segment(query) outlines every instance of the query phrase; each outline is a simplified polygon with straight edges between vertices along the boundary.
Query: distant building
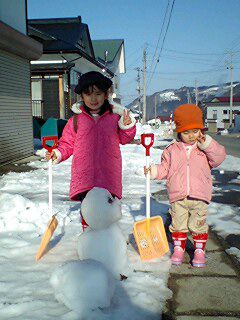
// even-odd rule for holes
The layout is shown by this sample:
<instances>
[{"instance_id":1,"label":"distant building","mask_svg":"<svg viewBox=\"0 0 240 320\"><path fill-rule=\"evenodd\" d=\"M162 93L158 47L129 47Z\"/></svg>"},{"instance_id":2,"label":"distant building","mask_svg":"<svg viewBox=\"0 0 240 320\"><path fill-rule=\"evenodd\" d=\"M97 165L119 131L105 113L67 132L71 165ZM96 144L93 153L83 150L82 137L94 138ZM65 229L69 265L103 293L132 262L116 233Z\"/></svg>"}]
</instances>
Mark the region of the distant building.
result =
<instances>
[{"instance_id":1,"label":"distant building","mask_svg":"<svg viewBox=\"0 0 240 320\"><path fill-rule=\"evenodd\" d=\"M114 90L114 100L117 102L121 102L120 89L120 74L126 73L125 62L125 58L124 39L109 39L107 40L92 40L92 42L96 59L100 62L106 67L114 73L114 77L112 78L114 85L113 84Z\"/></svg>"},{"instance_id":2,"label":"distant building","mask_svg":"<svg viewBox=\"0 0 240 320\"><path fill-rule=\"evenodd\" d=\"M37 19L28 20L28 35L37 40L43 44L43 53L41 57L38 61L33 61L31 65L32 83L32 95L33 115L46 119L50 117L66 119L71 116L70 106L80 98L74 93L74 89L78 81L80 75L89 71L97 71L103 73L110 78L113 78L114 72L111 71L96 59L88 27L88 25L82 22L80 17L74 18Z\"/></svg>"},{"instance_id":3,"label":"distant building","mask_svg":"<svg viewBox=\"0 0 240 320\"><path fill-rule=\"evenodd\" d=\"M204 103L204 106L206 117L205 121L209 131L212 132L216 132L220 130L228 129L230 125L230 98L228 97L218 97L220 98L215 98L213 99L209 102ZM233 118L233 122L234 124L234 119L236 114L240 114L240 97L233 97L233 105L232 110Z\"/></svg>"}]
</instances>

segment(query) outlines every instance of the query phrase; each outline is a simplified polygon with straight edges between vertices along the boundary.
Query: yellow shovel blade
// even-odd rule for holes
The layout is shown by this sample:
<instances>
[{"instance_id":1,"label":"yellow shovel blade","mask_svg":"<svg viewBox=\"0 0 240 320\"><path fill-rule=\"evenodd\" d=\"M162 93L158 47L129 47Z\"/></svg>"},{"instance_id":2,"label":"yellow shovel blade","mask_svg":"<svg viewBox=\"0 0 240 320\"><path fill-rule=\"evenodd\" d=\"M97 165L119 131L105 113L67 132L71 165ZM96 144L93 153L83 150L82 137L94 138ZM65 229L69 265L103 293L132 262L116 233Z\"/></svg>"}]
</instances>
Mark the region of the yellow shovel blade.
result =
<instances>
[{"instance_id":1,"label":"yellow shovel blade","mask_svg":"<svg viewBox=\"0 0 240 320\"><path fill-rule=\"evenodd\" d=\"M56 228L57 228L58 222L55 216L52 216L52 217L49 223L47 228L42 237L42 239L40 245L40 246L36 255L36 261L40 260L43 255L46 248Z\"/></svg>"},{"instance_id":2,"label":"yellow shovel blade","mask_svg":"<svg viewBox=\"0 0 240 320\"><path fill-rule=\"evenodd\" d=\"M140 255L141 261L147 261L158 258L162 256L169 251L169 247L165 230L162 218L160 216L156 216L149 219L145 219L141 221L136 222L134 225L134 231L133 231Z\"/></svg>"}]
</instances>

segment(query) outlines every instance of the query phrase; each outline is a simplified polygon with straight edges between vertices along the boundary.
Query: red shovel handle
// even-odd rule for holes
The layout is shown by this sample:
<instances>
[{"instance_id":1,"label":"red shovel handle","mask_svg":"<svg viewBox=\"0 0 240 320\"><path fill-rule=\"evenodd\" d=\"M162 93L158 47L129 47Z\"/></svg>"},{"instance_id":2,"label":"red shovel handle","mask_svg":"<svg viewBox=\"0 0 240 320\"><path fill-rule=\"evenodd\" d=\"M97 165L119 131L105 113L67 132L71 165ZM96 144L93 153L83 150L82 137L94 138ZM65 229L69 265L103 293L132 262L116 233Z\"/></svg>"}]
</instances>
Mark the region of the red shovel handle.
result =
<instances>
[{"instance_id":1,"label":"red shovel handle","mask_svg":"<svg viewBox=\"0 0 240 320\"><path fill-rule=\"evenodd\" d=\"M48 137L43 137L42 140L42 144L44 148L48 150L48 152L52 153L50 152L57 147L58 143L58 137L56 136L50 136ZM51 146L47 145L47 141L52 141L53 143L53 145Z\"/></svg>"},{"instance_id":2,"label":"red shovel handle","mask_svg":"<svg viewBox=\"0 0 240 320\"><path fill-rule=\"evenodd\" d=\"M152 133L148 133L150 134L142 134L141 137L141 143L146 149L146 156L150 156L150 149L154 142L154 134Z\"/></svg>"}]
</instances>

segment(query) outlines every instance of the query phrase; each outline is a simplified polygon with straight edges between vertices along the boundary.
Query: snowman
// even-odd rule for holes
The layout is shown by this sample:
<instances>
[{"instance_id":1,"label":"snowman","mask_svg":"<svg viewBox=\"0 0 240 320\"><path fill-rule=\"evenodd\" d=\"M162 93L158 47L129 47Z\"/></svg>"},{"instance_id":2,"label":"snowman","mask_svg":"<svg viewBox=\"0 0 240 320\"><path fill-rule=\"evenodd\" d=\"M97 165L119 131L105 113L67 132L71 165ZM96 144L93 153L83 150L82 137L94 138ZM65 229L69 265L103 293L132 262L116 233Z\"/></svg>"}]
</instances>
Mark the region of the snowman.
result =
<instances>
[{"instance_id":1,"label":"snowman","mask_svg":"<svg viewBox=\"0 0 240 320\"><path fill-rule=\"evenodd\" d=\"M58 301L63 303L70 309L74 311L82 317L88 317L89 313L96 312L95 316L105 308L110 307L117 279L118 280L123 280L129 272L127 256L127 246L126 241L118 224L121 217L121 203L119 199L112 196L108 190L100 188L94 188L88 192L82 203L81 208L82 215L88 226L82 234L80 234L77 245L77 249L79 260L74 261L70 261L59 267L55 270L51 277L50 282L55 292L55 296Z\"/></svg>"},{"instance_id":2,"label":"snowman","mask_svg":"<svg viewBox=\"0 0 240 320\"><path fill-rule=\"evenodd\" d=\"M91 259L101 262L113 275L117 279L124 279L129 270L128 271L127 250L127 244L122 232L118 225L118 222L121 218L121 201L117 198L112 196L108 190L96 187L89 191L82 203L81 210L83 217L89 226L79 237L77 249L80 260Z\"/></svg>"}]
</instances>

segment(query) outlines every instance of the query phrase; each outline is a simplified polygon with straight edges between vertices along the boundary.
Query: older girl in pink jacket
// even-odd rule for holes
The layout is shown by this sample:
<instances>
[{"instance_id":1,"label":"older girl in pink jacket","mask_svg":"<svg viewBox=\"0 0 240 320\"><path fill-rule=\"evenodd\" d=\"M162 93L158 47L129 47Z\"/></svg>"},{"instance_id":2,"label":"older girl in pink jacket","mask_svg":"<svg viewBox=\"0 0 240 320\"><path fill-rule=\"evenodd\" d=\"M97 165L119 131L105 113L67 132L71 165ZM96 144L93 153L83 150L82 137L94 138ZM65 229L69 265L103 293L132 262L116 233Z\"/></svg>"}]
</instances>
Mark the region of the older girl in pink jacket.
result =
<instances>
[{"instance_id":1,"label":"older girl in pink jacket","mask_svg":"<svg viewBox=\"0 0 240 320\"><path fill-rule=\"evenodd\" d=\"M169 198L171 206L170 211L172 221L170 228L174 245L174 252L171 258L173 264L178 265L182 264L184 258L184 254L188 230L192 234L195 249L192 264L196 267L203 267L206 265L205 252L205 247L208 237L208 227L206 223L206 217L212 194L212 184L211 169L220 165L224 160L226 156L225 149L208 135L202 134L203 124L203 118L201 110L197 105L186 104L178 107L174 113L174 120L178 137L178 141L174 141L163 151L160 165L152 165L150 169L152 179L166 179Z\"/></svg>"},{"instance_id":2,"label":"older girl in pink jacket","mask_svg":"<svg viewBox=\"0 0 240 320\"><path fill-rule=\"evenodd\" d=\"M57 148L51 154L47 153L46 158L50 160L51 156L55 163L59 163L66 160L73 154L72 162L70 192L70 200L82 201L88 191L95 187L99 187L107 189L112 195L121 199L122 195L122 161L120 149L120 144L126 144L131 142L134 138L136 132L135 119L129 112L119 106L110 105L108 98L108 91L113 82L99 72L92 71L82 75L74 91L81 96L82 102L73 105L72 110L75 114L68 122L65 127ZM83 219L83 228L86 222Z\"/></svg>"}]
</instances>

